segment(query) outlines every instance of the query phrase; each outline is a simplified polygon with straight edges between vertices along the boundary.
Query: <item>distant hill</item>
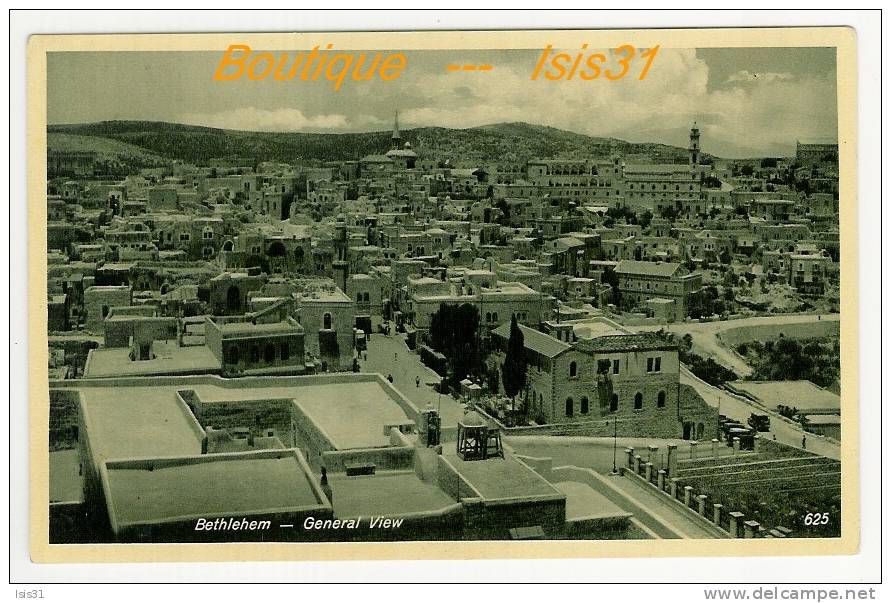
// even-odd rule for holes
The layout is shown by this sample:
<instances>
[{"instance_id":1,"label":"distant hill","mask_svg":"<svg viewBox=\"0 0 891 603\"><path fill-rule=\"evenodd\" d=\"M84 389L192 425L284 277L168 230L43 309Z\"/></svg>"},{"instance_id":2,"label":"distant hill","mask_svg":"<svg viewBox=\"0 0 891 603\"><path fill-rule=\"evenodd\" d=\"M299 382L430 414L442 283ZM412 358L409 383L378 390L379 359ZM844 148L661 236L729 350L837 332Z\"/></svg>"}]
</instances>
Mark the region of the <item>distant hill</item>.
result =
<instances>
[{"instance_id":1,"label":"distant hill","mask_svg":"<svg viewBox=\"0 0 891 603\"><path fill-rule=\"evenodd\" d=\"M163 122L127 121L109 121L87 124L54 125L47 127L50 149L72 144L122 156L142 152L148 157L199 163L212 158L245 157L286 162L305 160L337 161L358 159L369 154L381 153L390 147L390 131L340 134L256 132L229 130ZM519 122L495 124L465 129L426 127L401 131L404 142L408 140L423 157L481 162L490 161L525 161L531 158L544 158L646 154L655 161L683 163L687 161L687 151L681 148L652 143L631 143L617 139L593 137L549 127Z\"/></svg>"},{"instance_id":2,"label":"distant hill","mask_svg":"<svg viewBox=\"0 0 891 603\"><path fill-rule=\"evenodd\" d=\"M80 151L95 151L99 156L100 161L105 161L135 159L148 164L159 164L165 161L163 157L141 147L114 139L90 135L70 134L49 131L47 138L47 148L51 151L73 152Z\"/></svg>"}]
</instances>

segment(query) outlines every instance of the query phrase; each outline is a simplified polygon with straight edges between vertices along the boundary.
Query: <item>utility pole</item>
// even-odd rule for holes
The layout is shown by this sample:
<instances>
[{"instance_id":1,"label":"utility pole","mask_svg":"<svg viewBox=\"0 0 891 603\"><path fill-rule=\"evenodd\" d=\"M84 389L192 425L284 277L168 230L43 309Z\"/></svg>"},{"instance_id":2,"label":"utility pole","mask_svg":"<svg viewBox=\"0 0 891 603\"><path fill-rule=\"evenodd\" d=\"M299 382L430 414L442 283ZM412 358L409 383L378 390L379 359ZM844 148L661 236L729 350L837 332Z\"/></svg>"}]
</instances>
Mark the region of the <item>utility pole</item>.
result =
<instances>
[{"instance_id":1,"label":"utility pole","mask_svg":"<svg viewBox=\"0 0 891 603\"><path fill-rule=\"evenodd\" d=\"M613 463L612 474L614 475L618 474L616 459L617 457L617 417L614 417L614 435L613 458Z\"/></svg>"},{"instance_id":2,"label":"utility pole","mask_svg":"<svg viewBox=\"0 0 891 603\"><path fill-rule=\"evenodd\" d=\"M717 409L718 409L716 429L716 435L719 436L720 434L720 415L721 401L721 397L719 394L718 399L718 405Z\"/></svg>"}]
</instances>

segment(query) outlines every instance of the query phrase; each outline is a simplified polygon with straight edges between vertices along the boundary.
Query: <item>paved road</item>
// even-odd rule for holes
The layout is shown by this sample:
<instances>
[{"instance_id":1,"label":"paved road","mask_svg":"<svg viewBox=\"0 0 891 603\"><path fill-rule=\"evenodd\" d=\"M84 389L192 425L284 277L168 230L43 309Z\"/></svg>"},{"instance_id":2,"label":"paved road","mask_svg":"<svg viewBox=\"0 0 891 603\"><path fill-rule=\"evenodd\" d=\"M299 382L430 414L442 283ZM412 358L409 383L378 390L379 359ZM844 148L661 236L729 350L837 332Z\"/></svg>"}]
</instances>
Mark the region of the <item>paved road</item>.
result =
<instances>
[{"instance_id":1,"label":"paved road","mask_svg":"<svg viewBox=\"0 0 891 603\"><path fill-rule=\"evenodd\" d=\"M704 519L685 512L681 505L673 501L669 497L632 476L625 476L613 479L611 483L655 516L670 525L683 534L686 538L701 539L728 538L728 536Z\"/></svg>"},{"instance_id":2,"label":"paved road","mask_svg":"<svg viewBox=\"0 0 891 603\"><path fill-rule=\"evenodd\" d=\"M377 372L386 377L392 374L394 386L414 403L421 410L429 403L436 408L439 404L443 427L455 426L459 418L463 416L463 406L448 395L439 395L430 384L438 381L438 375L422 363L419 356L407 347L404 336L398 333L390 336L373 333L368 344L368 360L360 360L360 367L363 372ZM416 385L416 377L420 377L420 386Z\"/></svg>"},{"instance_id":3,"label":"paved road","mask_svg":"<svg viewBox=\"0 0 891 603\"><path fill-rule=\"evenodd\" d=\"M762 433L761 437L774 438L784 444L798 448L802 448L802 437L806 437L806 449L811 452L835 459L840 459L840 448L838 444L830 440L805 432L799 427L773 412L744 398L734 395L727 391L712 386L698 379L685 368L681 370L681 383L691 384L709 405L720 409L721 414L736 419L745 425L752 412L756 412L760 414L771 414L771 432Z\"/></svg>"},{"instance_id":4,"label":"paved road","mask_svg":"<svg viewBox=\"0 0 891 603\"><path fill-rule=\"evenodd\" d=\"M611 473L613 460L613 439L608 437L564 436L536 436L510 436L505 438L505 445L517 454L534 457L552 459L552 466L574 466L592 469L602 474ZM664 468L667 461L667 444L674 444L678 446L679 459L690 458L690 442L680 439L636 438L620 438L616 441L616 463L618 467L626 466L625 448L630 446L645 459L649 456L647 446L654 445L659 447L653 461L657 468ZM732 449L720 445L717 452L722 455L732 455ZM699 455L711 455L710 447L706 446Z\"/></svg>"},{"instance_id":5,"label":"paved road","mask_svg":"<svg viewBox=\"0 0 891 603\"><path fill-rule=\"evenodd\" d=\"M718 338L717 334L728 329L751 326L773 325L777 326L825 321L839 321L839 314L780 315L744 318L724 321L705 322L693 321L681 323L673 323L666 325L628 326L630 330L645 331L656 331L662 329L681 335L689 333L693 336L694 352L714 359L721 364L730 368L741 378L752 374L752 368L734 351L724 346Z\"/></svg>"}]
</instances>

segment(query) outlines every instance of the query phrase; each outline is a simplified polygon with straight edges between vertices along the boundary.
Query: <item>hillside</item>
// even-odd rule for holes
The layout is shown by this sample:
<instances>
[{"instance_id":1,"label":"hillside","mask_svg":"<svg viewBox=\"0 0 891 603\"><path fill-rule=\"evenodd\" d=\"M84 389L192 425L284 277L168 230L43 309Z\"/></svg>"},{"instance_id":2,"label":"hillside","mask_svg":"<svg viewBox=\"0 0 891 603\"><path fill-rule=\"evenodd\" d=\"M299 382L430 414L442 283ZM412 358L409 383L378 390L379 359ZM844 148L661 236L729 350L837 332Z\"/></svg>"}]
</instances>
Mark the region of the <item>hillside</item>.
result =
<instances>
[{"instance_id":1,"label":"hillside","mask_svg":"<svg viewBox=\"0 0 891 603\"><path fill-rule=\"evenodd\" d=\"M137 160L149 164L159 164L163 162L164 158L141 147L114 139L89 135L71 134L49 131L47 138L47 150L52 151L72 152L83 151L93 151L97 153L100 161L127 160Z\"/></svg>"},{"instance_id":2,"label":"hillside","mask_svg":"<svg viewBox=\"0 0 891 603\"><path fill-rule=\"evenodd\" d=\"M137 151L151 156L200 163L211 158L238 157L294 162L300 160L340 161L353 160L388 149L390 145L390 131L340 134L255 132L220 129L162 122L111 121L87 124L55 125L48 127L50 146L74 143L100 151L107 150L123 156ZM464 129L429 127L403 130L402 135L424 158L478 161L524 161L531 158L606 156L612 153L629 154L648 154L656 161L681 163L686 161L686 149L651 143L631 143L616 139L591 137L554 128L523 123L503 123Z\"/></svg>"}]
</instances>

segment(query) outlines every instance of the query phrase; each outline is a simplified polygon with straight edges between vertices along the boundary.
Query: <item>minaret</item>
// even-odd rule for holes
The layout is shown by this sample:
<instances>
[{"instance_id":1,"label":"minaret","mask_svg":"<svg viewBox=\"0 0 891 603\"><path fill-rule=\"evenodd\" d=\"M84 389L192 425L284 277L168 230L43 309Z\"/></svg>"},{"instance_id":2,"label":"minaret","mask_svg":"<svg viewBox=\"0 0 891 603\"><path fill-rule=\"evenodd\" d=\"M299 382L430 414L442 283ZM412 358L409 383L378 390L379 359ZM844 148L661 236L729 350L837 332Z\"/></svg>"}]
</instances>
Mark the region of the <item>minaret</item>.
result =
<instances>
[{"instance_id":1,"label":"minaret","mask_svg":"<svg viewBox=\"0 0 891 603\"><path fill-rule=\"evenodd\" d=\"M689 140L690 138L689 149L689 159L691 167L695 168L699 164L700 146L700 132L695 121L690 131Z\"/></svg>"},{"instance_id":2,"label":"minaret","mask_svg":"<svg viewBox=\"0 0 891 603\"><path fill-rule=\"evenodd\" d=\"M401 136L399 131L398 118L398 109L394 114L394 125L393 132L391 138L393 149L400 149Z\"/></svg>"}]
</instances>

